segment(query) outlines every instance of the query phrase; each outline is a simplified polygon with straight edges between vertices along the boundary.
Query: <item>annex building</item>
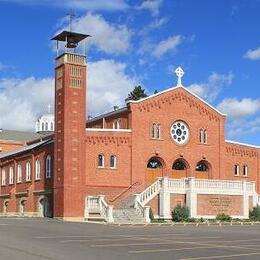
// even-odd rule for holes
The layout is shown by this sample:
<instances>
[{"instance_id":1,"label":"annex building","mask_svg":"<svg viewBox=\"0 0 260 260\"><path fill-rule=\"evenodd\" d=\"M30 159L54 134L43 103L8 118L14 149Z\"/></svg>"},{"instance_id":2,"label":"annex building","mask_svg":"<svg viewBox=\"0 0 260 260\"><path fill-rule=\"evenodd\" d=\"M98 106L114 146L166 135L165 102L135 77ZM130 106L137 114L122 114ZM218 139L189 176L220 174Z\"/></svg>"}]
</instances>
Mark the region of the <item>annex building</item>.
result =
<instances>
[{"instance_id":1,"label":"annex building","mask_svg":"<svg viewBox=\"0 0 260 260\"><path fill-rule=\"evenodd\" d=\"M43 119L37 123L38 133L26 133L15 131L0 131L0 211L1 215L47 216L69 220L78 220L100 218L110 222L137 219L149 222L149 209L151 208L155 217L167 219L171 217L171 211L178 204L189 206L191 217L213 218L219 213L225 213L235 217L247 218L250 209L259 203L260 181L260 147L226 140L224 130L226 115L183 87L180 80L183 75L181 68L177 69L178 82L176 86L137 101L129 101L126 106L86 121L88 107L86 103L87 87L87 65L85 56L68 50L75 48L87 35L64 31L52 39L65 42L68 49L57 56L55 70L55 111L54 124L47 125Z\"/></svg>"}]
</instances>

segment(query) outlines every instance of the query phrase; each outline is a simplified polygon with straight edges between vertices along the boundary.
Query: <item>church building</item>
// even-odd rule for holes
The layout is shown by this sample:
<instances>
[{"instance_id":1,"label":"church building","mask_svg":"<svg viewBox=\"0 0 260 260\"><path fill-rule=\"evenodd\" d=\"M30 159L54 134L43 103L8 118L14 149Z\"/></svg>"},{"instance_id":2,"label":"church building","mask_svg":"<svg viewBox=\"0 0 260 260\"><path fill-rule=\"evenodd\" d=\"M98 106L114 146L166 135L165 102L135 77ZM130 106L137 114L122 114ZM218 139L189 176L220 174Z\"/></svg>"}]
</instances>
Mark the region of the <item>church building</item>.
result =
<instances>
[{"instance_id":1,"label":"church building","mask_svg":"<svg viewBox=\"0 0 260 260\"><path fill-rule=\"evenodd\" d=\"M184 73L181 68L177 68L178 85L137 101L129 101L126 106L88 120L88 104L86 104L87 86L87 60L77 47L88 35L64 31L52 39L66 44L65 49L57 55L55 66L55 114L54 119L47 115L39 119L36 126L37 133L26 136L17 131L0 130L0 215L5 216L43 216L75 221L98 219L110 222L138 221L149 222L149 214L151 209L155 218L170 219L172 211L176 205L186 205L189 209L191 218L213 218L221 212L239 218L248 218L249 210L259 204L260 182L260 147L231 141L225 139L225 122L227 116L184 87L181 80Z\"/></svg>"}]
</instances>

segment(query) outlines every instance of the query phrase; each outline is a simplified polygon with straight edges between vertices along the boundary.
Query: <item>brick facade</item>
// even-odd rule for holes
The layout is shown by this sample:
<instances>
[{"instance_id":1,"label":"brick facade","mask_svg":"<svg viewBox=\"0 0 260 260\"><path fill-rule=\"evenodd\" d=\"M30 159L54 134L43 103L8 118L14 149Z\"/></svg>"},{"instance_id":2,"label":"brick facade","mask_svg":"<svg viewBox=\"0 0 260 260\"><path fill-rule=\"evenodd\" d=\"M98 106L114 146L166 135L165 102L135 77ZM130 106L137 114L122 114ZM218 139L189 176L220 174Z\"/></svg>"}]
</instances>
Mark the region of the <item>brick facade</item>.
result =
<instances>
[{"instance_id":1,"label":"brick facade","mask_svg":"<svg viewBox=\"0 0 260 260\"><path fill-rule=\"evenodd\" d=\"M40 196L45 196L50 200L48 205L53 206L54 217L72 219L84 217L85 197L89 195L104 194L108 203L116 205L122 200L134 193L142 191L159 177L166 176L173 178L193 177L203 179L240 180L255 181L258 194L260 190L260 149L253 146L238 144L225 140L224 128L226 116L222 114L199 98L182 87L178 87L170 89L139 101L128 103L126 108L89 120L86 124L86 94L87 90L85 57L71 54L64 54L56 59L55 86L55 135L51 138L54 142L50 144L24 152L20 155L14 154L0 159L1 169L8 168L13 165L17 176L17 164L21 161L23 174L25 174L25 164L29 159L32 163L32 182L26 182L24 178L21 184L15 183L1 186L0 205L0 211L4 212L6 200L8 202L8 212L19 212L18 207L22 197L26 198L24 212L36 213ZM184 145L180 145L174 142L170 130L173 123L179 119L187 124L190 136ZM198 195L198 212L203 214L210 210L209 214L215 214L207 204L210 198L205 195ZM47 154L52 154L52 179L44 178L44 167ZM185 195L175 193L171 198L171 208L178 204L186 204ZM36 157L40 160L42 167L42 176L39 181L35 181L34 174ZM240 213L240 207L242 203L238 197L232 197L232 209L230 213ZM152 157L160 162L161 167L154 169L147 169L148 162ZM160 133L158 138L153 137L152 128L155 123L160 125ZM205 143L200 143L200 129L207 129L207 139ZM180 161L184 163L185 169L179 170L173 169L173 163ZM204 171L197 171L197 162L203 162L208 168ZM149 203L158 214L158 197ZM98 165L99 154L103 156L104 160L102 167ZM111 168L111 156L116 156L116 165ZM236 163L240 168L238 176L233 173ZM243 168L246 164L248 174L243 176ZM119 122L119 129L113 129L115 121Z\"/></svg>"}]
</instances>

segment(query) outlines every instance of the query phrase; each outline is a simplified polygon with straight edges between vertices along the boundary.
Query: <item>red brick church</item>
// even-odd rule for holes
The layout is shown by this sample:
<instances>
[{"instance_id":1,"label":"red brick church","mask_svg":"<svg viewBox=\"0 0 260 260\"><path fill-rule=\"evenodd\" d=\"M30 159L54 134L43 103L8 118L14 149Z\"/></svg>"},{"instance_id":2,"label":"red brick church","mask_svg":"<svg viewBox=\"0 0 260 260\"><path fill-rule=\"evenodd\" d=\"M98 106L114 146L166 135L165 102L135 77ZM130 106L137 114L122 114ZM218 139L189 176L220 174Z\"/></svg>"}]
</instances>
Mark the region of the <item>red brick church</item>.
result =
<instances>
[{"instance_id":1,"label":"red brick church","mask_svg":"<svg viewBox=\"0 0 260 260\"><path fill-rule=\"evenodd\" d=\"M137 219L148 222L150 207L155 217L166 219L171 217L171 211L178 204L189 206L191 217L202 217L211 218L222 212L236 217L247 218L249 209L259 203L260 181L260 147L225 140L225 115L182 86L181 79L183 72L181 68L177 68L178 85L137 101L129 101L126 106L86 121L88 107L86 103L87 87L87 70L86 57L76 52L76 47L87 35L64 31L52 39L66 43L67 50L57 56L55 70L55 130L47 133L25 133L17 131L0 130L0 184L0 213L4 216L14 215L25 216L46 216L71 220L85 220L99 218L110 222Z\"/></svg>"}]
</instances>

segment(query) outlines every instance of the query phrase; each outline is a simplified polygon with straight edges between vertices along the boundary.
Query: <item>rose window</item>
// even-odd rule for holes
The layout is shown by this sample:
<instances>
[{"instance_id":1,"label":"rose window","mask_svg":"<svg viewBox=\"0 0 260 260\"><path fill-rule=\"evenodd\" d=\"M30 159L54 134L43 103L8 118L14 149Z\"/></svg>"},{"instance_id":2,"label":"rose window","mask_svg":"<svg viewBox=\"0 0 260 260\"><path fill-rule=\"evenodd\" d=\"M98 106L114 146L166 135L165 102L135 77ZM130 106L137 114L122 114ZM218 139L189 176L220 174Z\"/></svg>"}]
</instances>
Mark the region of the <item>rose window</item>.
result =
<instances>
[{"instance_id":1,"label":"rose window","mask_svg":"<svg viewBox=\"0 0 260 260\"><path fill-rule=\"evenodd\" d=\"M177 121L172 124L170 132L172 139L178 144L185 144L187 141L189 137L189 130L187 124L182 121Z\"/></svg>"}]
</instances>

